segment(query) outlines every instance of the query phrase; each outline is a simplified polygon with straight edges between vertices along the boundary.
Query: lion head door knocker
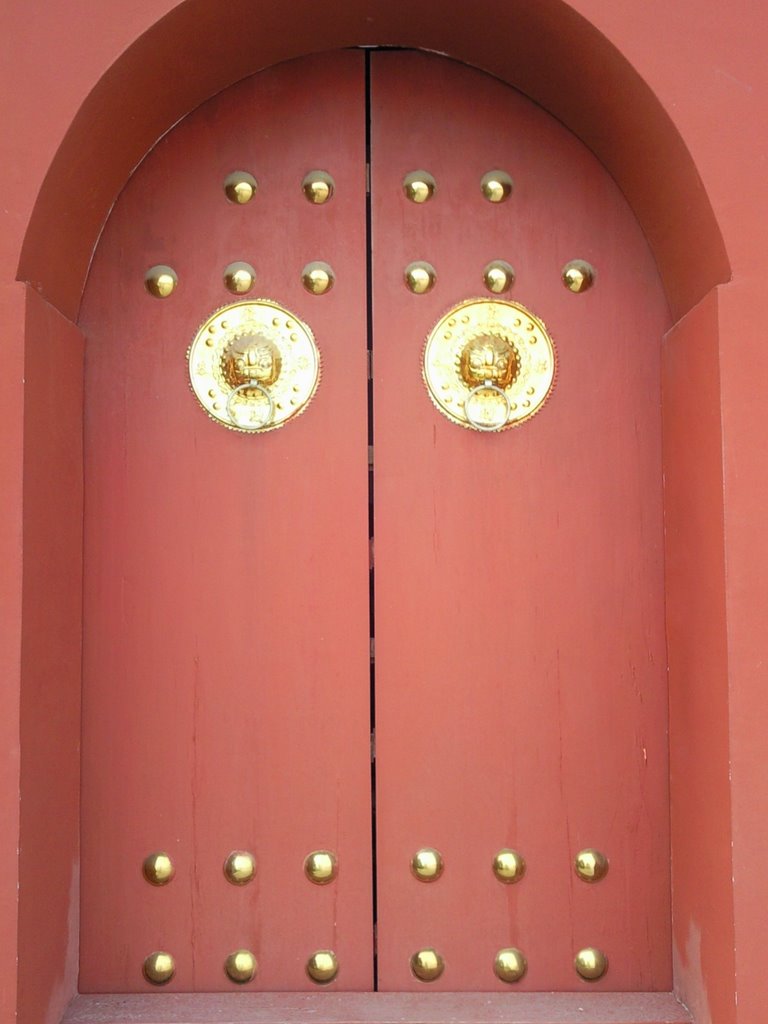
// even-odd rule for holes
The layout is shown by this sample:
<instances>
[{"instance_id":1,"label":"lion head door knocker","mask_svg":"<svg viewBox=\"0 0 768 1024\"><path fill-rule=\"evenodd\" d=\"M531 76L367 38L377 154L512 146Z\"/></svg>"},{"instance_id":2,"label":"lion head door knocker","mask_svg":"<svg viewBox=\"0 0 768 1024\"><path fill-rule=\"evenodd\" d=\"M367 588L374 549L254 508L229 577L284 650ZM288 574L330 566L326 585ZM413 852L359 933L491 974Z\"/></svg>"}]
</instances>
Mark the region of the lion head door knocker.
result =
<instances>
[{"instance_id":1,"label":"lion head door knocker","mask_svg":"<svg viewBox=\"0 0 768 1024\"><path fill-rule=\"evenodd\" d=\"M424 351L423 372L430 398L444 415L461 426L487 432L500 431L519 424L535 414L545 402L553 387L556 365L554 345L543 323L525 307L515 302L490 299L473 299L460 304L444 315L428 336Z\"/></svg>"},{"instance_id":2,"label":"lion head door knocker","mask_svg":"<svg viewBox=\"0 0 768 1024\"><path fill-rule=\"evenodd\" d=\"M269 300L260 299L235 303L217 310L200 327L188 352L189 371L192 390L209 416L229 429L253 433L277 429L306 409L317 388L321 372L320 356L310 328L289 311Z\"/></svg>"}]
</instances>

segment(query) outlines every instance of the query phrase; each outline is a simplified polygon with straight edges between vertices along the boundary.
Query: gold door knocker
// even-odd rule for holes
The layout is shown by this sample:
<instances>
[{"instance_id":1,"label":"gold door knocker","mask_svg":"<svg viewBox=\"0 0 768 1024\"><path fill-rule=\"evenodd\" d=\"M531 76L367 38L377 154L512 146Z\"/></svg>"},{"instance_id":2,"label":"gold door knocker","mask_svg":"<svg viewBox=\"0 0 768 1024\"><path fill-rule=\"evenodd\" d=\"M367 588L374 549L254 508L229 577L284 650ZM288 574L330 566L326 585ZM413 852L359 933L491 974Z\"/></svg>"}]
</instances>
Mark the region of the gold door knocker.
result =
<instances>
[{"instance_id":1,"label":"gold door knocker","mask_svg":"<svg viewBox=\"0 0 768 1024\"><path fill-rule=\"evenodd\" d=\"M429 334L424 350L423 373L430 397L440 412L457 424L480 431L495 432L517 425L531 417L542 407L553 387L556 365L554 344L541 320L519 303L492 299L474 299L463 302L447 312Z\"/></svg>"},{"instance_id":2,"label":"gold door knocker","mask_svg":"<svg viewBox=\"0 0 768 1024\"><path fill-rule=\"evenodd\" d=\"M209 416L230 429L252 433L261 433L279 428L306 409L317 388L321 372L320 355L310 328L292 313L271 300L260 299L231 304L216 311L200 327L187 354L192 391Z\"/></svg>"}]
</instances>

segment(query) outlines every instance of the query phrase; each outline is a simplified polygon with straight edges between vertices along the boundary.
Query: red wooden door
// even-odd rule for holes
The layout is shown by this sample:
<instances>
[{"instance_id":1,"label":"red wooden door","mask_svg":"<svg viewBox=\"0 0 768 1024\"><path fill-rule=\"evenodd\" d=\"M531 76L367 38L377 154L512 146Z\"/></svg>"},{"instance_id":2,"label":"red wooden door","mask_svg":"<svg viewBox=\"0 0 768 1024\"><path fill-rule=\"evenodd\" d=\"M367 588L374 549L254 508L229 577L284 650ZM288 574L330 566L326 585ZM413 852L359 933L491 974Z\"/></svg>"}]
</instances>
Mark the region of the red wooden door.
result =
<instances>
[{"instance_id":1,"label":"red wooden door","mask_svg":"<svg viewBox=\"0 0 768 1024\"><path fill-rule=\"evenodd\" d=\"M579 950L595 947L608 956L609 969L596 988L665 989L671 985L659 367L659 343L668 319L653 260L618 188L584 146L530 101L477 71L418 53L374 53L371 82L372 243L375 460L376 702L379 985L393 990L420 986L409 971L409 954L432 947L444 957L445 973L432 985L448 989L505 988L491 970L499 949L517 948L529 962L519 988L566 990L585 986L573 968ZM508 296L542 317L557 345L558 377L550 399L537 416L497 435L460 428L438 412L428 398L419 372L423 342L435 323L454 304L485 293L482 269L493 260L509 261L517 276ZM593 289L576 295L562 286L560 268L577 257L594 263L598 274ZM436 848L444 857L444 873L432 884L415 881L407 866L420 847ZM502 885L490 870L497 850L518 850L528 866L521 882ZM583 882L574 870L574 856L591 847L609 858L608 875L596 885ZM422 204L409 203L399 186L405 174L421 168L434 175L435 197ZM511 198L497 205L484 199L479 185L486 171L505 169L515 182ZM412 294L403 286L402 269L415 260L433 264L437 282L427 294Z\"/></svg>"},{"instance_id":2,"label":"red wooden door","mask_svg":"<svg viewBox=\"0 0 768 1024\"><path fill-rule=\"evenodd\" d=\"M157 951L174 956L173 991L233 989L224 960L238 949L251 952L259 966L247 989L311 989L306 963L317 950L332 950L340 967L332 988L504 990L493 963L500 950L516 948L528 963L517 989L579 989L573 956L593 946L610 962L596 989L666 989L670 983L669 893L658 352L667 314L653 263L633 217L608 175L573 137L529 101L477 71L422 53L346 52L280 66L233 87L192 114L150 153L119 199L94 260L81 319L88 335L81 986L86 991L146 991L142 964ZM517 279L508 295L544 319L557 345L558 380L546 407L528 423L497 434L462 429L436 411L422 380L422 346L435 321L458 302L485 294L483 267L496 258L514 264ZM208 420L189 391L185 352L201 321L230 301L221 273L234 260L256 267L252 293L280 303L312 328L322 357L322 380L306 413L280 430L250 437ZM577 296L562 287L560 268L577 257L599 268L595 288ZM329 885L312 885L302 867L312 850L333 850L339 873ZM246 205L228 203L221 184L235 168L253 172L259 189ZM166 300L147 294L143 273L155 263L173 266L179 285ZM590 847L610 860L606 878L589 885L574 872L574 856ZM329 203L308 204L300 183L312 168L330 172L336 187ZM302 267L318 259L332 265L336 284L320 296L301 287ZM502 848L520 851L526 874L511 886L493 876L492 859ZM507 170L516 184L506 203L486 202L479 181L491 169ZM404 285L403 268L415 260L433 263L438 277L430 292L415 295ZM420 847L439 850L445 869L434 882L416 880L409 863ZM166 886L148 885L141 864L157 850L170 855L176 874ZM422 205L407 200L402 179L418 169L435 176L436 194ZM254 880L233 886L221 867L235 849L254 854ZM428 985L412 974L411 956L431 949L445 967ZM369 112L370 218L366 217L366 103ZM371 721L375 727L375 779L371 786ZM369 581L369 539L375 542L375 567Z\"/></svg>"},{"instance_id":3,"label":"red wooden door","mask_svg":"<svg viewBox=\"0 0 768 1024\"><path fill-rule=\"evenodd\" d=\"M130 181L109 222L94 263L82 316L88 338L83 773L83 908L81 985L86 992L146 990L141 964L155 951L169 952L176 962L170 989L212 991L234 987L224 971L225 957L244 948L259 961L254 984L271 989L312 987L304 964L316 950L335 950L346 988L370 988L372 973L368 602L364 55L350 52L269 70L208 102L158 145ZM197 329L213 310L237 299L223 286L223 268L241 260L257 270L253 294L274 298L312 327L324 360L321 385L305 413L282 429L256 437L227 430L207 417L190 392L186 352ZM343 868L333 885L315 886L303 874L304 857L321 848L335 851ZM301 268L318 258L331 262L339 278L332 292L318 298L301 287ZM300 183L314 167L332 170L337 192L327 206L307 203ZM174 294L159 301L144 290L144 271L154 264L172 265L180 282ZM259 186L248 205L229 204L221 184L235 170L253 171ZM158 887L145 882L141 863L152 851L168 852L177 868L172 883ZM254 880L241 886L228 883L221 866L236 849L254 854Z\"/></svg>"}]
</instances>

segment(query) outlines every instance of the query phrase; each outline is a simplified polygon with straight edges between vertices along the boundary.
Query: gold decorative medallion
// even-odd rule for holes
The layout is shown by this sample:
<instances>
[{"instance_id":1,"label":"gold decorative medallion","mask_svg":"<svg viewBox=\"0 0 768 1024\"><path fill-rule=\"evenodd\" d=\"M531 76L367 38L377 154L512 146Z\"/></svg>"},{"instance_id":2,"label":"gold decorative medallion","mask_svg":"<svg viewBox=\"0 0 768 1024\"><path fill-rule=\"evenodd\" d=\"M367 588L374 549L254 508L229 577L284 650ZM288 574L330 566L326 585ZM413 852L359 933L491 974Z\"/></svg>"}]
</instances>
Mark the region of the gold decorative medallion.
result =
<instances>
[{"instance_id":1,"label":"gold decorative medallion","mask_svg":"<svg viewBox=\"0 0 768 1024\"><path fill-rule=\"evenodd\" d=\"M554 345L542 321L519 303L492 299L473 299L460 304L447 312L428 336L424 351L423 372L430 398L443 414L459 425L487 432L500 431L519 424L534 415L546 401L554 383L556 364Z\"/></svg>"},{"instance_id":2,"label":"gold decorative medallion","mask_svg":"<svg viewBox=\"0 0 768 1024\"><path fill-rule=\"evenodd\" d=\"M251 433L276 429L305 410L317 388L321 372L320 355L310 328L292 313L271 300L240 301L219 309L202 324L188 352L188 358L191 387L200 403L211 417L228 428Z\"/></svg>"}]
</instances>

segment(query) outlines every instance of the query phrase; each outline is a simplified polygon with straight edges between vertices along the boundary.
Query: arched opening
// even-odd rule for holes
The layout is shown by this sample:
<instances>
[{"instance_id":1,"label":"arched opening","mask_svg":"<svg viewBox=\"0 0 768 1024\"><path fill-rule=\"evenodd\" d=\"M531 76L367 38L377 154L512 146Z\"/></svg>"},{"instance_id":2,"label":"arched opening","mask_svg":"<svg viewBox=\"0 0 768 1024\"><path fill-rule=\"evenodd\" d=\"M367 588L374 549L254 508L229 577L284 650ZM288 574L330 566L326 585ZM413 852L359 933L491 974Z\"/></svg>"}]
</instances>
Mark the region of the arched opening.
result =
<instances>
[{"instance_id":1,"label":"arched opening","mask_svg":"<svg viewBox=\"0 0 768 1024\"><path fill-rule=\"evenodd\" d=\"M517 86L563 120L597 153L624 190L652 244L673 310L680 316L729 274L722 241L694 164L664 110L627 63L596 30L570 8L558 3L509 10L509 34L536 41L536 59L518 52L511 67L505 33L496 24L484 32L458 12L450 28L430 25L431 10L424 11L424 23L415 25L394 4L376 25L376 42L444 50ZM134 44L101 80L80 112L53 163L30 224L18 272L67 318L75 319L94 242L113 199L140 158L173 123L207 97L262 66L308 51L371 42L371 29L360 12L339 10L318 30L288 33L278 12L253 12L252 35L229 23L212 4L190 3L180 6ZM79 370L74 357L66 372L69 383L54 396L37 390L38 407L30 403L27 422L32 450L28 460L28 536L42 538L28 562L28 604L42 609L42 621L61 623L55 650L71 659L66 678L76 679L77 645L71 636L73 583L40 600L46 574L35 575L36 550L44 560L46 519L44 489L35 487L37 460L42 467L52 456L53 440L34 417L52 399L71 439L78 437L80 396L76 386ZM33 976L22 973L21 990L31 1016L41 1007L61 1006L72 992L72 924L77 915L76 882L63 900L57 877L58 924L51 930L56 976L47 992ZM76 334L54 312L40 308L28 319L31 370L44 378L45 364L39 339L70 346ZM77 445L59 434L60 493L78 498ZM45 884L33 899L22 888L22 936L34 934L47 908ZM29 760L46 740L38 728L39 710L29 689L24 734ZM43 833L35 793L51 781L27 772L29 837ZM63 846L66 860L76 846L76 807L70 802ZM33 877L35 848L32 842L22 855L22 876ZM576 78L596 102L584 105L567 85ZM214 54L207 45L214 35L219 40ZM114 139L114 124L128 127ZM693 247L699 259L693 264L688 256ZM199 74L184 73L191 66L201 70ZM663 162L664 177L654 171ZM643 128L628 133L627 124ZM83 180L95 183L83 190Z\"/></svg>"},{"instance_id":2,"label":"arched opening","mask_svg":"<svg viewBox=\"0 0 768 1024\"><path fill-rule=\"evenodd\" d=\"M510 3L489 19L478 20L460 4L423 3L417 12L393 3L371 16L364 7L350 3L334 4L318 22L308 1L298 4L289 32L280 5L254 4L231 19L213 0L188 0L170 12L126 50L104 74L78 113L54 159L31 218L19 266L19 278L30 282L67 317L75 319L93 247L108 211L131 171L160 137L185 114L222 89L264 67L309 53L357 45L400 46L443 53L498 77L538 102L592 149L625 193L652 246L676 320L730 273L721 235L695 165L667 112L625 57L592 25L564 0L546 0L540 4Z\"/></svg>"}]
</instances>

